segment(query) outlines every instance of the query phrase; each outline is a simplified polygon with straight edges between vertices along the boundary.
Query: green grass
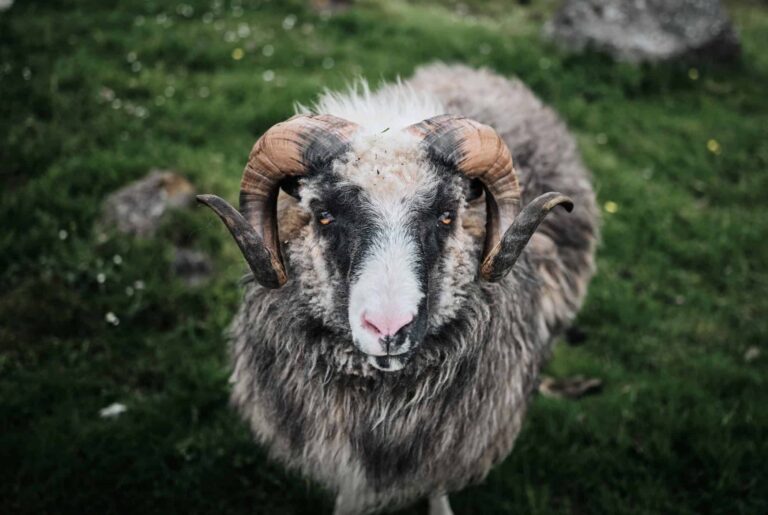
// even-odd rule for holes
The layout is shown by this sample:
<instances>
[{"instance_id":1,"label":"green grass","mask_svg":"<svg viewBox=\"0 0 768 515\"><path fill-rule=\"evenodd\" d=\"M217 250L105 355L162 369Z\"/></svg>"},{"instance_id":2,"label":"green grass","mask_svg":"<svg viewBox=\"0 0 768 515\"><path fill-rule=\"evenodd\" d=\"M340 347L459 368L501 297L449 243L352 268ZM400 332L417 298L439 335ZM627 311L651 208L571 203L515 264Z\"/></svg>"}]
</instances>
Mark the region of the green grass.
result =
<instances>
[{"instance_id":1,"label":"green grass","mask_svg":"<svg viewBox=\"0 0 768 515\"><path fill-rule=\"evenodd\" d=\"M764 343L768 332L768 96L768 9L752 1L730 5L744 42L744 63L732 67L628 66L597 56L565 56L539 38L539 28L553 1L535 1L527 8L469 1L469 18L455 14L456 2L364 1L345 13L323 18L307 10L301 1L219 2L187 0L186 4L128 0L114 8L98 1L19 1L0 21L0 513L330 513L331 500L314 486L271 465L227 404L227 369L223 332L238 303L241 258L218 222L200 209L171 216L154 240L136 240L95 227L104 195L158 167L179 169L203 191L235 196L248 148L263 129L291 114L293 101L309 101L323 87L337 87L356 74L388 80L435 59L486 66L521 78L566 118L595 177L600 203L615 202L615 213L605 212L598 273L578 323L588 339L581 347L560 346L548 372L555 375L587 374L606 380L602 394L573 402L537 398L513 454L482 484L452 496L456 513L768 513L768 359ZM191 244L215 255L217 273L211 284L190 290L170 275L169 262L173 243ZM116 420L100 419L97 410L113 402L124 402L130 409ZM763 350L752 362L743 357L750 346ZM120 318L118 327L104 322L108 311ZM139 280L146 287L126 293Z\"/></svg>"}]
</instances>

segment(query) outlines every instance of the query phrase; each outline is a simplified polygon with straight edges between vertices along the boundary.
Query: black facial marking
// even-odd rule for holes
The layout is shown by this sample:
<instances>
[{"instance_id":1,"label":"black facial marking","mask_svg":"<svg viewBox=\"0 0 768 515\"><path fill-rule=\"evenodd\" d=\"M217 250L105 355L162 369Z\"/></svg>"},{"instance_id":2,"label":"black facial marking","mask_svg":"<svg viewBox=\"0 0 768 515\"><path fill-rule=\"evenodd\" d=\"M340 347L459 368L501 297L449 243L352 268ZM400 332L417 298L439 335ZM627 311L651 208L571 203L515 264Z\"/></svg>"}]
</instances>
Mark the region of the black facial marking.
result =
<instances>
[{"instance_id":1,"label":"black facial marking","mask_svg":"<svg viewBox=\"0 0 768 515\"><path fill-rule=\"evenodd\" d=\"M456 127L450 124L439 125L447 118L454 118L450 114L433 118L424 122L428 125L428 132L424 138L422 144L430 160L435 163L455 170L459 162L463 159L464 155L459 144L460 136L456 134Z\"/></svg>"},{"instance_id":2,"label":"black facial marking","mask_svg":"<svg viewBox=\"0 0 768 515\"><path fill-rule=\"evenodd\" d=\"M306 167L306 177L329 174L333 161L349 151L351 143L330 131L314 129L306 131L301 137L303 145L302 160ZM286 177L281 181L280 186L285 192L300 201L300 183L301 177Z\"/></svg>"},{"instance_id":3,"label":"black facial marking","mask_svg":"<svg viewBox=\"0 0 768 515\"><path fill-rule=\"evenodd\" d=\"M319 173L323 174L328 172L334 160L349 150L350 146L349 142L338 135L328 131L320 130L309 130L303 135L304 141L304 148L302 158L307 168L307 175L312 176Z\"/></svg>"},{"instance_id":4,"label":"black facial marking","mask_svg":"<svg viewBox=\"0 0 768 515\"><path fill-rule=\"evenodd\" d=\"M337 279L334 289L333 317L341 325L348 327L350 287L355 283L374 247L382 240L384 229L369 196L375 194L350 183L332 172L330 163L326 171L307 178L300 183L313 191L309 207L312 212L312 229L323 244L326 267L332 277ZM409 355L421 346L428 331L435 329L429 327L431 307L439 304L446 244L460 223L456 216L472 189L471 181L443 164L428 163L439 178L432 192L417 195L407 201L407 219L399 230L407 232L415 247L411 262L420 290L424 293L412 322L391 337L387 350L404 363L408 363ZM382 369L388 369L390 364L388 360L375 363ZM451 222L444 223L446 213Z\"/></svg>"},{"instance_id":5,"label":"black facial marking","mask_svg":"<svg viewBox=\"0 0 768 515\"><path fill-rule=\"evenodd\" d=\"M377 230L374 221L365 213L366 209L365 195L359 187L350 185L339 186L335 177L328 175L316 179L314 186L321 190L320 199L313 200L309 205L318 220L326 212L332 215L333 223L325 225L316 222L316 229L321 237L327 242L327 256L330 266L345 277L353 276L355 271L352 265L364 255L376 237Z\"/></svg>"}]
</instances>

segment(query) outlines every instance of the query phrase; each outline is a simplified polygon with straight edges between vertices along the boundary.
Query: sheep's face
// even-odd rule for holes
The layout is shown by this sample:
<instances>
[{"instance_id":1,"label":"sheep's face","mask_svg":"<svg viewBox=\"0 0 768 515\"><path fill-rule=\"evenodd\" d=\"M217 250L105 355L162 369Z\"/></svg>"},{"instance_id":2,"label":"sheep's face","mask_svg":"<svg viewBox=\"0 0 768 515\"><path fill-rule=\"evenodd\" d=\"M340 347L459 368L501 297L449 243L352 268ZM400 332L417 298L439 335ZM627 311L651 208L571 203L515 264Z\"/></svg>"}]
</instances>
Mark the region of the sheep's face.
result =
<instances>
[{"instance_id":1,"label":"sheep's face","mask_svg":"<svg viewBox=\"0 0 768 515\"><path fill-rule=\"evenodd\" d=\"M460 223L468 198L479 189L462 176L440 168L429 162L416 139L404 134L359 138L353 142L352 150L336 159L329 169L302 179L294 192L311 221L291 247L290 255L308 302L327 325L349 334L357 350L364 354L371 365L383 371L396 371L404 367L410 355L419 348L428 332L436 330L455 315L461 304L463 287L474 278L477 268L477 246Z\"/></svg>"}]
</instances>

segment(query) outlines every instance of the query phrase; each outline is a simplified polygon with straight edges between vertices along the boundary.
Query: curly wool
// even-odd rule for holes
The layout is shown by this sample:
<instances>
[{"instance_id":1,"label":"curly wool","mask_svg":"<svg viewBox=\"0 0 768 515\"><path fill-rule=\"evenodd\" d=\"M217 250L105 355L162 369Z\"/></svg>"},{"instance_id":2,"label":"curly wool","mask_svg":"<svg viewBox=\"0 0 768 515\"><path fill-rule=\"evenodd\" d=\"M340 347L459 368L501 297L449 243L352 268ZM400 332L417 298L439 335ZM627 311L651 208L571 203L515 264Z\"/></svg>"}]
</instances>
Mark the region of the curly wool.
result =
<instances>
[{"instance_id":1,"label":"curly wool","mask_svg":"<svg viewBox=\"0 0 768 515\"><path fill-rule=\"evenodd\" d=\"M273 457L340 495L336 507L343 511L362 512L393 508L424 496L455 491L481 479L510 452L519 431L540 369L549 355L553 339L571 322L582 302L594 268L594 252L598 236L598 217L591 183L566 126L519 81L505 79L488 71L438 64L420 68L411 80L383 87L380 93L366 92L370 109L361 110L358 99L346 103L338 93L318 106L342 117L350 104L373 118L379 97L389 99L430 98L428 112L439 106L445 112L463 115L493 126L511 148L526 203L543 192L556 190L572 197L577 207L572 214L553 212L542 224L508 277L494 284L470 280L444 281L440 288L451 288L451 309L429 333L404 370L393 375L371 368L353 345L345 328L323 321L325 276L311 261L322 249L305 249L308 227L300 206L281 197L280 225L292 280L280 290L267 290L253 283L247 283L243 303L231 327L232 401ZM473 260L454 272L457 277L471 276L477 268L484 227L484 207L479 202L468 206L462 222L471 242Z\"/></svg>"}]
</instances>

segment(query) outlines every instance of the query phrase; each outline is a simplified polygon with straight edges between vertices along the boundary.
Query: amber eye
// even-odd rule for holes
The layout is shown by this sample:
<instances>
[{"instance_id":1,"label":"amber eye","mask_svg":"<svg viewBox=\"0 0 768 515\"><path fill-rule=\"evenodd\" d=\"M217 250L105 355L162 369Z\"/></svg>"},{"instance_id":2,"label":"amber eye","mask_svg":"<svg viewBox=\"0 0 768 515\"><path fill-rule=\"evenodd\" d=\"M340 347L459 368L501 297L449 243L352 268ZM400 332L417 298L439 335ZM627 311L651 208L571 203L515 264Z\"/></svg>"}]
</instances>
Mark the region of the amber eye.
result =
<instances>
[{"instance_id":1,"label":"amber eye","mask_svg":"<svg viewBox=\"0 0 768 515\"><path fill-rule=\"evenodd\" d=\"M453 221L452 215L450 211L444 211L439 218L439 222L444 225L451 225Z\"/></svg>"},{"instance_id":2,"label":"amber eye","mask_svg":"<svg viewBox=\"0 0 768 515\"><path fill-rule=\"evenodd\" d=\"M320 213L320 218L319 216L318 220L321 225L327 225L331 224L335 220L332 214L327 211L324 211Z\"/></svg>"}]
</instances>

